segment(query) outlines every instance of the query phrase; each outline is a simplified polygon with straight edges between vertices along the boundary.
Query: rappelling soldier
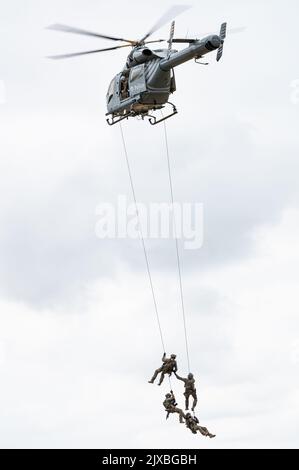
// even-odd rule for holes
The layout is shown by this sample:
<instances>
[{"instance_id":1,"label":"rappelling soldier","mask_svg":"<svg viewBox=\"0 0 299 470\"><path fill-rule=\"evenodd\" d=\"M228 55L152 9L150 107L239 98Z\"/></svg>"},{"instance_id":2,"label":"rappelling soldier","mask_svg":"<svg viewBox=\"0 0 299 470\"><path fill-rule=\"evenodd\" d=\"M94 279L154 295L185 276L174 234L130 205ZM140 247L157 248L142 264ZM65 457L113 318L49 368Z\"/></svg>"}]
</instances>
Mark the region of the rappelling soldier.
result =
<instances>
[{"instance_id":1,"label":"rappelling soldier","mask_svg":"<svg viewBox=\"0 0 299 470\"><path fill-rule=\"evenodd\" d=\"M195 385L195 381L194 377L192 373L189 373L187 378L184 378L180 377L175 371L175 375L177 379L184 382L185 390L184 394L185 398L185 409L189 411L189 399L191 395L193 399L193 402L192 411L194 411L197 404L197 395Z\"/></svg>"},{"instance_id":2,"label":"rappelling soldier","mask_svg":"<svg viewBox=\"0 0 299 470\"><path fill-rule=\"evenodd\" d=\"M200 432L202 435L207 437L212 438L216 437L216 435L211 434L206 427L203 427L199 425L199 420L194 416L193 418L192 415L189 413L187 413L185 417L185 423L187 428L190 429L193 434L197 434L197 432Z\"/></svg>"},{"instance_id":3,"label":"rappelling soldier","mask_svg":"<svg viewBox=\"0 0 299 470\"><path fill-rule=\"evenodd\" d=\"M175 413L179 414L179 419L180 423L184 423L184 420L185 416L182 409L178 408L177 409L177 405L175 397L173 391L170 391L172 392L166 394L163 404L167 413L166 419L168 419L170 414Z\"/></svg>"},{"instance_id":4,"label":"rappelling soldier","mask_svg":"<svg viewBox=\"0 0 299 470\"><path fill-rule=\"evenodd\" d=\"M161 385L164 379L166 373L170 376L178 370L177 365L176 359L176 355L172 354L170 358L166 358L166 353L163 354L162 360L163 364L160 368L156 370L152 378L149 382L150 383L154 383L154 382L160 372L161 374L160 380L158 385Z\"/></svg>"}]
</instances>

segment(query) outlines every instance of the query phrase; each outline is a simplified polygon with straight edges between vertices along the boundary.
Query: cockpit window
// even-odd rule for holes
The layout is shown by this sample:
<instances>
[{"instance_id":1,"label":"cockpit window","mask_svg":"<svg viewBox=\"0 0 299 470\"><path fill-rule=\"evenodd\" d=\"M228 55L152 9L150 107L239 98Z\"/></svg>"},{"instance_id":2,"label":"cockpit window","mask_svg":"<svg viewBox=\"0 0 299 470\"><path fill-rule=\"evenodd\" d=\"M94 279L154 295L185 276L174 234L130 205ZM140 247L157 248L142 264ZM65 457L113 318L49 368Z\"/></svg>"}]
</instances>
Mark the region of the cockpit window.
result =
<instances>
[{"instance_id":1,"label":"cockpit window","mask_svg":"<svg viewBox=\"0 0 299 470\"><path fill-rule=\"evenodd\" d=\"M111 82L108 90L107 97L110 100L114 93L115 85L115 77Z\"/></svg>"}]
</instances>

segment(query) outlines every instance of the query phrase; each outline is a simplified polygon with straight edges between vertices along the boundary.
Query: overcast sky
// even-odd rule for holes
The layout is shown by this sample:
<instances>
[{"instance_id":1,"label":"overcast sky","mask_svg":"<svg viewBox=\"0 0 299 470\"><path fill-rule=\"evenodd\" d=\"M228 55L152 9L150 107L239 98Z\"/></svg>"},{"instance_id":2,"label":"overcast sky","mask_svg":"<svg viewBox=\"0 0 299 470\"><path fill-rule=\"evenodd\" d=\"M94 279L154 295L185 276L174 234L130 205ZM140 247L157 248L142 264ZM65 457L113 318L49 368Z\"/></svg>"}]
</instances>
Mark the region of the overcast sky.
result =
<instances>
[{"instance_id":1,"label":"overcast sky","mask_svg":"<svg viewBox=\"0 0 299 470\"><path fill-rule=\"evenodd\" d=\"M180 113L167 123L176 201L204 204L204 246L198 251L182 251L182 265L192 370L197 379L200 422L218 435L214 441L193 435L172 416L166 423L162 403L167 388L146 384L154 369L160 366L162 351L140 243L136 240L98 240L95 234L96 206L102 202L115 202L119 194L131 196L118 126L108 127L105 121L105 96L111 78L125 65L126 50L56 62L43 58L48 55L111 46L110 42L44 30L47 25L60 22L103 33L139 39L172 3L165 0L139 1L59 0L0 0L0 225L0 447L193 448L298 447L299 393L299 324L298 315L299 233L298 138L299 96L294 86L299 77L298 56L298 1L258 0L199 2L176 20L177 36L195 35L218 30L224 20L232 27L247 26L244 33L227 37L222 61L217 64L212 53L209 68L189 62L176 70L178 92L172 97ZM169 192L162 127L135 120L123 124L139 202L169 201ZM167 352L177 352L181 376L187 373L173 240L147 242ZM182 386L173 382L178 401L183 406ZM168 37L168 24L154 37Z\"/></svg>"}]
</instances>

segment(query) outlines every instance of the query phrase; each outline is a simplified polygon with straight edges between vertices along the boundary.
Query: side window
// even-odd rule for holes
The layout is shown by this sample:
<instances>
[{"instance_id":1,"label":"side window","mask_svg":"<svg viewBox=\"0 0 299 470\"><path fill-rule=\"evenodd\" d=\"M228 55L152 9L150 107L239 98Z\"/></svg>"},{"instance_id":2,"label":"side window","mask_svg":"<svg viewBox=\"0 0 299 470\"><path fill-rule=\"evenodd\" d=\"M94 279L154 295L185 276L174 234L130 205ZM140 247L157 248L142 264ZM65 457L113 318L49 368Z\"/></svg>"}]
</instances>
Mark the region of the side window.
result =
<instances>
[{"instance_id":1,"label":"side window","mask_svg":"<svg viewBox=\"0 0 299 470\"><path fill-rule=\"evenodd\" d=\"M133 93L134 94L140 93L144 91L146 91L145 74L144 72L145 68L143 63L142 65L136 66L131 69L130 76L130 91L131 97Z\"/></svg>"}]
</instances>

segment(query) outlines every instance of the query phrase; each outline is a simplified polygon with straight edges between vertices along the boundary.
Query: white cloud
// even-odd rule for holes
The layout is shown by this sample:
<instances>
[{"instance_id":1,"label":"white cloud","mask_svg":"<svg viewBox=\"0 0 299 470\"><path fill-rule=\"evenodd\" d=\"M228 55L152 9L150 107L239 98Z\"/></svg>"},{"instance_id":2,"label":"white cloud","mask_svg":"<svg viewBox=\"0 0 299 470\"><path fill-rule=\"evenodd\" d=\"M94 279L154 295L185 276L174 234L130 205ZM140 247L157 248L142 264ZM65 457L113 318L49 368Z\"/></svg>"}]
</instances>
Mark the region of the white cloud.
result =
<instances>
[{"instance_id":1,"label":"white cloud","mask_svg":"<svg viewBox=\"0 0 299 470\"><path fill-rule=\"evenodd\" d=\"M0 105L6 103L6 86L4 80L0 80Z\"/></svg>"}]
</instances>

